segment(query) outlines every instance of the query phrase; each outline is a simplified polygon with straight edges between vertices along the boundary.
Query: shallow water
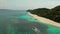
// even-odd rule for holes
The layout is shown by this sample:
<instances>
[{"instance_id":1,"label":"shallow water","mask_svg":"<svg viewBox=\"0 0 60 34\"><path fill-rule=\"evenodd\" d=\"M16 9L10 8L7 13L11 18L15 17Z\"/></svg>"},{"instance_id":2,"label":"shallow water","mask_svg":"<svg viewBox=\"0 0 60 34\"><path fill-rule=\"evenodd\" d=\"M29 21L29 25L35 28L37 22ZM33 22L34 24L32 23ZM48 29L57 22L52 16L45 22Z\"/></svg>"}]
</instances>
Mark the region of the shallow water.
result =
<instances>
[{"instance_id":1,"label":"shallow water","mask_svg":"<svg viewBox=\"0 0 60 34\"><path fill-rule=\"evenodd\" d=\"M51 25L44 24L41 22L39 22L34 18L28 15L27 12L22 10L23 11L6 11L4 12L0 11L0 34L60 34L60 28L55 27ZM38 31L35 30L36 28L37 30Z\"/></svg>"}]
</instances>

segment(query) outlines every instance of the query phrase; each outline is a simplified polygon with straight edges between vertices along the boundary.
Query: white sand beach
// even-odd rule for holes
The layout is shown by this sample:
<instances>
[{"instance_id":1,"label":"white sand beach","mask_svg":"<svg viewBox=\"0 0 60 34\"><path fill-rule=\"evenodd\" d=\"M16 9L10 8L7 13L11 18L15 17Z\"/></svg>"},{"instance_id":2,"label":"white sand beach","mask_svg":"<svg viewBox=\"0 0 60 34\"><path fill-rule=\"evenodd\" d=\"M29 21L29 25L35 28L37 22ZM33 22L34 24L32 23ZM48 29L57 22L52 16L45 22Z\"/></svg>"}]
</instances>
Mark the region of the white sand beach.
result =
<instances>
[{"instance_id":1,"label":"white sand beach","mask_svg":"<svg viewBox=\"0 0 60 34\"><path fill-rule=\"evenodd\" d=\"M32 14L29 12L28 13L29 15L35 18L39 21L47 24L53 25L59 27L60 27L60 23L56 22L46 18L42 17Z\"/></svg>"}]
</instances>

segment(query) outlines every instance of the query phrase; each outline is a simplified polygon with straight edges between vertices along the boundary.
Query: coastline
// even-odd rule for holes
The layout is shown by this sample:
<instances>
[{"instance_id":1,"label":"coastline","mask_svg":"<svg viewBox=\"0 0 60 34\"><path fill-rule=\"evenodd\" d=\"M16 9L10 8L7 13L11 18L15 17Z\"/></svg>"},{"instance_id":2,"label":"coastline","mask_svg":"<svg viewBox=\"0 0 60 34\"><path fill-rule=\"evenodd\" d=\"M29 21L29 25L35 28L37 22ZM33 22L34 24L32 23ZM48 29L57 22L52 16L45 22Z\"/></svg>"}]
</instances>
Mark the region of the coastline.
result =
<instances>
[{"instance_id":1,"label":"coastline","mask_svg":"<svg viewBox=\"0 0 60 34\"><path fill-rule=\"evenodd\" d=\"M41 22L52 25L59 27L60 27L60 23L56 22L46 18L42 17L32 14L29 12L28 13L29 15L35 18L40 22Z\"/></svg>"}]
</instances>

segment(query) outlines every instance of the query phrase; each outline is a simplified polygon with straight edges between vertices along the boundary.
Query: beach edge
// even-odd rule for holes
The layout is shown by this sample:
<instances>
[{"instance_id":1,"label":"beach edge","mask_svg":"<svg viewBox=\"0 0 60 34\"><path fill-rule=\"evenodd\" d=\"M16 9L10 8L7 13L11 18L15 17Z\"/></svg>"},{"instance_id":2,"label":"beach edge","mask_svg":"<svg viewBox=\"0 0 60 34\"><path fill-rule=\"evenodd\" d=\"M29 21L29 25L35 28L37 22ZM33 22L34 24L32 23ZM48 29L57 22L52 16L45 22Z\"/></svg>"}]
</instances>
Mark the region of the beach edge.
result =
<instances>
[{"instance_id":1,"label":"beach edge","mask_svg":"<svg viewBox=\"0 0 60 34\"><path fill-rule=\"evenodd\" d=\"M36 19L40 22L41 22L52 25L59 27L60 27L60 23L56 22L46 18L38 16L29 12L28 13L28 14Z\"/></svg>"}]
</instances>

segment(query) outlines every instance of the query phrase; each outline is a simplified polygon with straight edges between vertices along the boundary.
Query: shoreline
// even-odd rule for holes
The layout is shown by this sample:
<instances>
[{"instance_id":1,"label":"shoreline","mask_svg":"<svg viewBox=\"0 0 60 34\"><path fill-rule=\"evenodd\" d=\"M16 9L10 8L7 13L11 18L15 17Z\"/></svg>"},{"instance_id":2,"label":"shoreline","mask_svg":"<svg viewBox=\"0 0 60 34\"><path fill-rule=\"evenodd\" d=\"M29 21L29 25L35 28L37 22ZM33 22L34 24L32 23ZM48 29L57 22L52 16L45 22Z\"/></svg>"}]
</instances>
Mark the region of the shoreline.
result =
<instances>
[{"instance_id":1,"label":"shoreline","mask_svg":"<svg viewBox=\"0 0 60 34\"><path fill-rule=\"evenodd\" d=\"M28 14L36 19L40 22L42 22L48 24L55 26L60 27L60 23L56 22L46 18L42 17L32 14L29 12L28 13Z\"/></svg>"}]
</instances>

